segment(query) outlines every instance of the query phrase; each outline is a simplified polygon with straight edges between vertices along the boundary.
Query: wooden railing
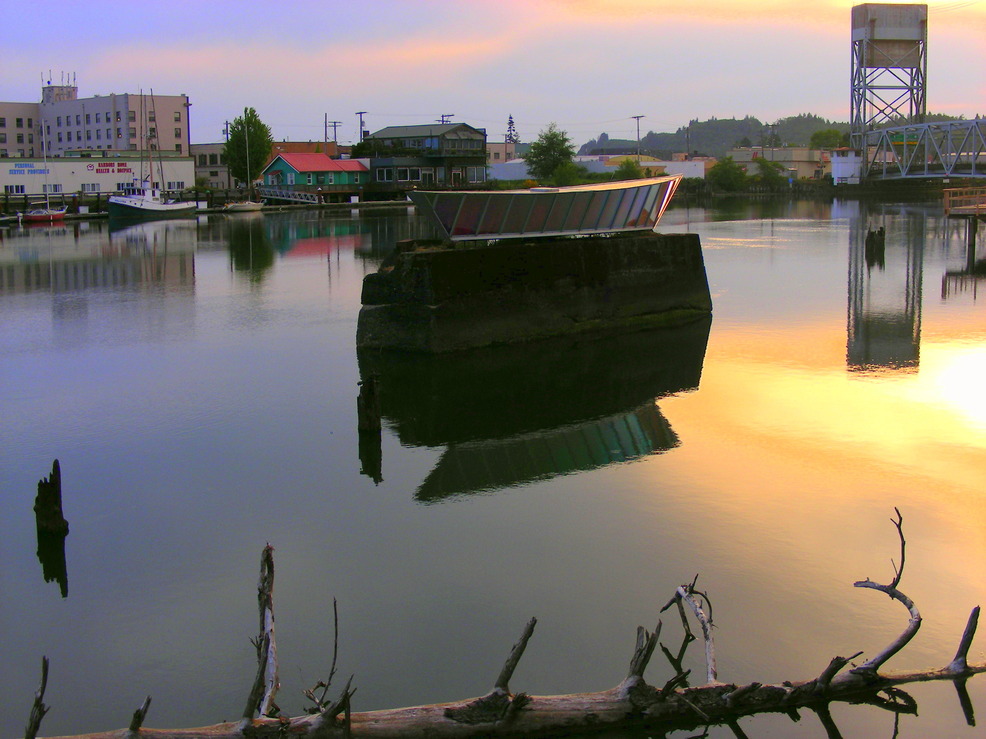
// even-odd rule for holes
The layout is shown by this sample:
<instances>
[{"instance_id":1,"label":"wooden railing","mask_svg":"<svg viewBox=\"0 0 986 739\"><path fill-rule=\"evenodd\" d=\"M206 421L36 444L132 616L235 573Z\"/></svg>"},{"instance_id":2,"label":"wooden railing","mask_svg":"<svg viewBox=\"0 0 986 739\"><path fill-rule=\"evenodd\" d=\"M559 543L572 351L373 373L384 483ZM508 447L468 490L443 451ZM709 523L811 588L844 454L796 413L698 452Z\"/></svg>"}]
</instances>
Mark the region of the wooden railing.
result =
<instances>
[{"instance_id":1,"label":"wooden railing","mask_svg":"<svg viewBox=\"0 0 986 739\"><path fill-rule=\"evenodd\" d=\"M953 188L943 190L944 198L943 202L945 215L979 215L986 216L986 187L970 187L968 188Z\"/></svg>"}]
</instances>

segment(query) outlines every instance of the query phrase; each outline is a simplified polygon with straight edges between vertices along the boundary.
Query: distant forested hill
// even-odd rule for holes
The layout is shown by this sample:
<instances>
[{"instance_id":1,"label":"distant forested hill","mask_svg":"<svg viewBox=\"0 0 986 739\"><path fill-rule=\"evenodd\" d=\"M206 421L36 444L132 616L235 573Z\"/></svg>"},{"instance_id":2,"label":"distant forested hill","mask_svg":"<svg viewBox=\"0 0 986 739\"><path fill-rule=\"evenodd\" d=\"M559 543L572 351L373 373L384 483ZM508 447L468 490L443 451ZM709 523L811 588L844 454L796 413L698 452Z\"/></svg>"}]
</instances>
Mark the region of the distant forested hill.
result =
<instances>
[{"instance_id":1,"label":"distant forested hill","mask_svg":"<svg viewBox=\"0 0 986 739\"><path fill-rule=\"evenodd\" d=\"M728 150L740 146L807 146L812 134L819 130L836 129L844 133L850 128L848 123L833 122L812 114L802 114L782 119L773 124L765 124L751 115L741 119L713 119L705 121L693 120L673 133L658 133L650 132L640 138L641 153L652 155L662 159L670 159L672 154L689 151L693 154L718 157L724 156ZM636 140L611 139L604 133L580 147L579 154L608 153L636 153Z\"/></svg>"}]
</instances>

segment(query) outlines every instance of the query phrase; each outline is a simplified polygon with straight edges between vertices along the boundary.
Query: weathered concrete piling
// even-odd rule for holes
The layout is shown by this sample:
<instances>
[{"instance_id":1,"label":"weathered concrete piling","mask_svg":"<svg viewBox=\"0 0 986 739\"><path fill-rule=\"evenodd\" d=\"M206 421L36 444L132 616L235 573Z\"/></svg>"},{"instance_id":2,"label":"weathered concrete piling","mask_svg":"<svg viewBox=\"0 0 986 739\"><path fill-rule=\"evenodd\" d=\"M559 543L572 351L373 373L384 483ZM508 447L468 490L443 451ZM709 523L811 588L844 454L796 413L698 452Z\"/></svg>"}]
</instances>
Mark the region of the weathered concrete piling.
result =
<instances>
[{"instance_id":1,"label":"weathered concrete piling","mask_svg":"<svg viewBox=\"0 0 986 739\"><path fill-rule=\"evenodd\" d=\"M618 333L665 325L676 325L712 312L712 302L698 235L639 232L604 236L506 241L478 246L449 246L438 243L402 242L377 273L365 277L357 333L357 347L434 353L593 332Z\"/></svg>"}]
</instances>

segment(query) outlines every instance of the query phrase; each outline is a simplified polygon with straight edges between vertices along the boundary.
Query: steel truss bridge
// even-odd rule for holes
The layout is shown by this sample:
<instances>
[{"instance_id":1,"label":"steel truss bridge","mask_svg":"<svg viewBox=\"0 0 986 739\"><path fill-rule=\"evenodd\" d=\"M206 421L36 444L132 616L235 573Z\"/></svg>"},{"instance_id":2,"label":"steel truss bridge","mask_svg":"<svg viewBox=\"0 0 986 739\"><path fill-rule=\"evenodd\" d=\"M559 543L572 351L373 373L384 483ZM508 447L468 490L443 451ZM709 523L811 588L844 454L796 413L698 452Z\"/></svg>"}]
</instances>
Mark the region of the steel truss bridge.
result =
<instances>
[{"instance_id":1,"label":"steel truss bridge","mask_svg":"<svg viewBox=\"0 0 986 739\"><path fill-rule=\"evenodd\" d=\"M869 131L865 135L863 177L870 179L967 178L986 178L986 119L975 119L910 125Z\"/></svg>"}]
</instances>

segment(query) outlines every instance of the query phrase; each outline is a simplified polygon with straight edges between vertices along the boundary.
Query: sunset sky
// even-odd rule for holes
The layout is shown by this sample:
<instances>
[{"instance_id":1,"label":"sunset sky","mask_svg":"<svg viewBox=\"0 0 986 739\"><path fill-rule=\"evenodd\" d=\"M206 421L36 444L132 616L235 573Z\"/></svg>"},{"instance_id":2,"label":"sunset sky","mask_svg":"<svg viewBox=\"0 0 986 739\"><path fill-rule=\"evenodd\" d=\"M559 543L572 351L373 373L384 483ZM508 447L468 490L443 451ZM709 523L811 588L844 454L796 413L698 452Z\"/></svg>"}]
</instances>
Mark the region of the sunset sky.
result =
<instances>
[{"instance_id":1,"label":"sunset sky","mask_svg":"<svg viewBox=\"0 0 986 739\"><path fill-rule=\"evenodd\" d=\"M6 2L0 8L0 101L37 101L43 80L75 79L81 97L119 93L189 94L192 143L221 141L225 122L254 106L277 140L321 140L324 119L339 121L338 140L346 144L358 138L357 111L365 111L366 128L429 123L444 115L487 129L490 140L503 140L508 115L512 114L522 141L532 141L549 122L556 122L579 145L605 131L612 137L635 138L635 115L641 115L641 133L673 131L693 119L754 116L765 122L808 111L841 122L849 118L850 12L850 0L669 1L665 0L461 0L288 0L275 4L225 0L162 3L100 2L98 12L85 2L45 1L43 24L31 5ZM928 110L967 118L986 113L986 52L986 0L932 0L929 5Z\"/></svg>"}]
</instances>

